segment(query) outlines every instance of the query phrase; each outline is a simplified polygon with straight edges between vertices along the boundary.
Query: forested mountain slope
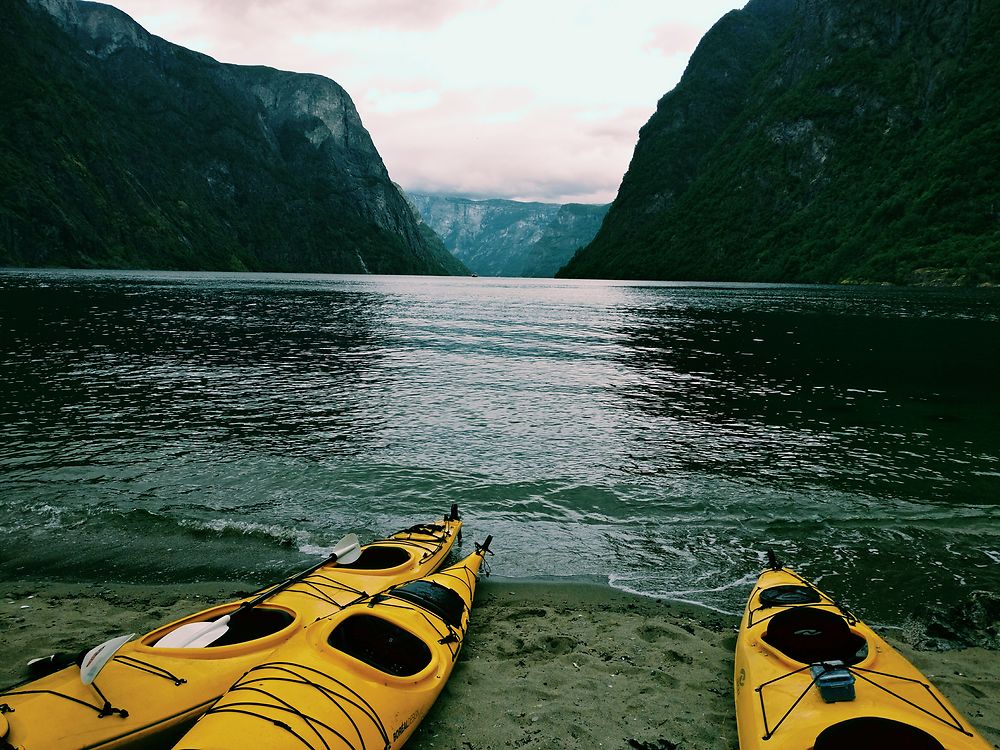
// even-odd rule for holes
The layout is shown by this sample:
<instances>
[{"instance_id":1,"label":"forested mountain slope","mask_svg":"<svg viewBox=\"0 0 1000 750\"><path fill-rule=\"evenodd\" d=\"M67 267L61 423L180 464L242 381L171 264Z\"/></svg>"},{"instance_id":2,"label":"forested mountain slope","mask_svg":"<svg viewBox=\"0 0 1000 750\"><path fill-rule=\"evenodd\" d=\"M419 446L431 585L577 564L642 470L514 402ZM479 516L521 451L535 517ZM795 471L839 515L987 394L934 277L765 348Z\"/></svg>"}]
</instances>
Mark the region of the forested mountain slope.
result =
<instances>
[{"instance_id":1,"label":"forested mountain slope","mask_svg":"<svg viewBox=\"0 0 1000 750\"><path fill-rule=\"evenodd\" d=\"M468 272L419 221L391 179L347 92L327 78L258 67L226 65L148 34L125 14L107 5L71 0L7 0L0 5L0 247L0 265L392 273L463 273Z\"/></svg>"},{"instance_id":2,"label":"forested mountain slope","mask_svg":"<svg viewBox=\"0 0 1000 750\"><path fill-rule=\"evenodd\" d=\"M593 239L608 209L607 205L541 203L497 199L475 200L464 198L410 192L409 197L418 213L443 240L446 247L474 272L483 276L552 277L579 249Z\"/></svg>"},{"instance_id":3,"label":"forested mountain slope","mask_svg":"<svg viewBox=\"0 0 1000 750\"><path fill-rule=\"evenodd\" d=\"M1000 68L997 64L1000 17L999 0L902 0L888 4L849 0L753 0L742 10L727 14L700 42L679 85L660 100L656 112L642 130L628 173L597 237L560 272L563 276L699 280L972 284L1000 282Z\"/></svg>"}]
</instances>

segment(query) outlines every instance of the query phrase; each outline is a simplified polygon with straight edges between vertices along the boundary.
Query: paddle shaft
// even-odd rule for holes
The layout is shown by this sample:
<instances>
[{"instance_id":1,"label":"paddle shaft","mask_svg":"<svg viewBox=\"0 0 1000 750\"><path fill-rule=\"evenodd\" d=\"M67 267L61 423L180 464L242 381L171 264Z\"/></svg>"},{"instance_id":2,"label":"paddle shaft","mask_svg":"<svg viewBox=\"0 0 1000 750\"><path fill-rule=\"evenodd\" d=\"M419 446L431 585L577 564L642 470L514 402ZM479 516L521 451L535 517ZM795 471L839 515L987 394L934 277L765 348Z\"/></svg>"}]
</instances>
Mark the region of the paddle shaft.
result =
<instances>
[{"instance_id":1,"label":"paddle shaft","mask_svg":"<svg viewBox=\"0 0 1000 750\"><path fill-rule=\"evenodd\" d=\"M334 553L325 559L305 570L279 583L253 599L243 603L239 608L231 613L231 617L235 616L260 604L279 592L285 589L327 565L335 563L338 559L338 555Z\"/></svg>"}]
</instances>

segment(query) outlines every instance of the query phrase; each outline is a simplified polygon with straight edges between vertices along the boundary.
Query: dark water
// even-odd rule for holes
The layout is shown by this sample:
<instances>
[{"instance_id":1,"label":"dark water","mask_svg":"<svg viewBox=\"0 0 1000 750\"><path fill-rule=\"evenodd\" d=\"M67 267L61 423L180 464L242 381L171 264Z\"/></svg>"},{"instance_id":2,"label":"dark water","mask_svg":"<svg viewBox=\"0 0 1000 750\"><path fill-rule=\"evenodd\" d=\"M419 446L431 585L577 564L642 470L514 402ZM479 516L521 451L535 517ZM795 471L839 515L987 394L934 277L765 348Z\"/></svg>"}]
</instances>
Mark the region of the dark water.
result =
<instances>
[{"instance_id":1,"label":"dark water","mask_svg":"<svg viewBox=\"0 0 1000 750\"><path fill-rule=\"evenodd\" d=\"M461 504L471 537L496 536L494 573L505 576L607 576L616 587L738 611L769 548L871 617L892 624L956 602L975 589L1000 590L1000 293L992 291L624 284L523 280L140 273L0 272L0 576L97 580L177 581L239 577L267 581L304 566L348 530L370 538Z\"/></svg>"}]
</instances>

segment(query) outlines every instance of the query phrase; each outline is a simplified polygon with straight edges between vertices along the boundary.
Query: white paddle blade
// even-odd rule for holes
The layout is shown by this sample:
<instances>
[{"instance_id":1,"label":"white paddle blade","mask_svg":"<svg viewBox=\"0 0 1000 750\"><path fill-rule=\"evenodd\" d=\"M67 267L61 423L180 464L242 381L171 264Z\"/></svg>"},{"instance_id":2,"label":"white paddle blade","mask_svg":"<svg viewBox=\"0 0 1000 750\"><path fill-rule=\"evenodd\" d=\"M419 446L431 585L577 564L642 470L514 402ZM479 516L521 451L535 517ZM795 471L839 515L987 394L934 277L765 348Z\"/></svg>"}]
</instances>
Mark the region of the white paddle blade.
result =
<instances>
[{"instance_id":1,"label":"white paddle blade","mask_svg":"<svg viewBox=\"0 0 1000 750\"><path fill-rule=\"evenodd\" d=\"M231 615L227 614L215 620L183 624L158 640L152 647L156 648L199 648L214 642L228 631L228 625Z\"/></svg>"},{"instance_id":2,"label":"white paddle blade","mask_svg":"<svg viewBox=\"0 0 1000 750\"><path fill-rule=\"evenodd\" d=\"M203 648L208 646L218 640L229 631L228 619L228 615L214 623L214 627L206 630L199 636L190 641L184 648ZM225 618L226 622L220 620Z\"/></svg>"},{"instance_id":3,"label":"white paddle blade","mask_svg":"<svg viewBox=\"0 0 1000 750\"><path fill-rule=\"evenodd\" d=\"M336 561L339 563L350 564L357 560L361 554L360 541L356 534L351 533L345 536L333 547L332 554L336 556Z\"/></svg>"},{"instance_id":4,"label":"white paddle blade","mask_svg":"<svg viewBox=\"0 0 1000 750\"><path fill-rule=\"evenodd\" d=\"M86 653L81 663L81 680L84 685L90 685L108 662L112 659L119 649L135 636L135 633L111 639L95 647Z\"/></svg>"}]
</instances>

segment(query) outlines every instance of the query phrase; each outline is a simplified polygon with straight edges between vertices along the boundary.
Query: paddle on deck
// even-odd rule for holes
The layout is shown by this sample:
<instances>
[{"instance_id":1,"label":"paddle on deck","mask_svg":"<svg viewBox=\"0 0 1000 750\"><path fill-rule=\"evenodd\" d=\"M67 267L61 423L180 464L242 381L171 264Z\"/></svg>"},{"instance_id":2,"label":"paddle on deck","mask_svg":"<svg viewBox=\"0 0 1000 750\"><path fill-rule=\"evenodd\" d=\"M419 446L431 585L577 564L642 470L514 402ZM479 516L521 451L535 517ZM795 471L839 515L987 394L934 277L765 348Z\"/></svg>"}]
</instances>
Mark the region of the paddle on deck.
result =
<instances>
[{"instance_id":1,"label":"paddle on deck","mask_svg":"<svg viewBox=\"0 0 1000 750\"><path fill-rule=\"evenodd\" d=\"M230 628L229 623L233 618L250 609L323 567L337 563L352 563L360 557L361 552L359 538L354 534L348 534L336 544L330 556L319 563L291 577L269 589L260 595L243 603L234 611L212 621L189 623L180 626L157 641L153 646L157 648L201 648L209 645L225 635Z\"/></svg>"}]
</instances>

